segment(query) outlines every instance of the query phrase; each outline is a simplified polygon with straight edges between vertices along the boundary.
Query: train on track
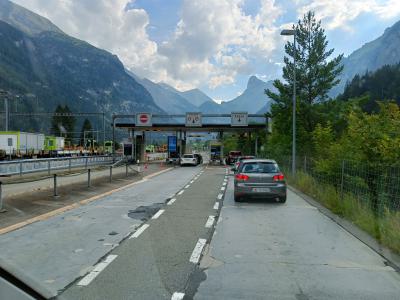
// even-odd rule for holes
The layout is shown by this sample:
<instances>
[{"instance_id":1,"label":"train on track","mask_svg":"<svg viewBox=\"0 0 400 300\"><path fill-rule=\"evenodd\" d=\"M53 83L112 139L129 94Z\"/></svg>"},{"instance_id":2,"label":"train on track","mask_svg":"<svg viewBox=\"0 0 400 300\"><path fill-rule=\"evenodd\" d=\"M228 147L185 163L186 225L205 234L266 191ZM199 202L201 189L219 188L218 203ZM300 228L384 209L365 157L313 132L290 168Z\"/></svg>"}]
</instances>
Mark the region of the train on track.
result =
<instances>
[{"instance_id":1,"label":"train on track","mask_svg":"<svg viewBox=\"0 0 400 300\"><path fill-rule=\"evenodd\" d=\"M67 144L64 137L53 136L40 133L34 133L15 131L0 131L0 160L5 160L26 158L42 158L66 156L91 155L100 155L112 153L112 141L105 141L104 146L96 147L92 145L88 148L80 146L70 145Z\"/></svg>"}]
</instances>

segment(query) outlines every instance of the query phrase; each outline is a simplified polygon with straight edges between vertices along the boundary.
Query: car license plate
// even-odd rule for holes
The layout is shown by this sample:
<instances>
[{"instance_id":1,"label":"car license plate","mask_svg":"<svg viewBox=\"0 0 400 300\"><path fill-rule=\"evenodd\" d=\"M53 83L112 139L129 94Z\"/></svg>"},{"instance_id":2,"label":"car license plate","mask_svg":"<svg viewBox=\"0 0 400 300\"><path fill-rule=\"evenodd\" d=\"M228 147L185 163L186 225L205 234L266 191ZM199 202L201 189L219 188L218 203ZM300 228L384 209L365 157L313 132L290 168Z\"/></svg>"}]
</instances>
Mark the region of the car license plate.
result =
<instances>
[{"instance_id":1,"label":"car license plate","mask_svg":"<svg viewBox=\"0 0 400 300\"><path fill-rule=\"evenodd\" d=\"M271 191L270 188L253 188L253 192L262 192L266 193Z\"/></svg>"}]
</instances>

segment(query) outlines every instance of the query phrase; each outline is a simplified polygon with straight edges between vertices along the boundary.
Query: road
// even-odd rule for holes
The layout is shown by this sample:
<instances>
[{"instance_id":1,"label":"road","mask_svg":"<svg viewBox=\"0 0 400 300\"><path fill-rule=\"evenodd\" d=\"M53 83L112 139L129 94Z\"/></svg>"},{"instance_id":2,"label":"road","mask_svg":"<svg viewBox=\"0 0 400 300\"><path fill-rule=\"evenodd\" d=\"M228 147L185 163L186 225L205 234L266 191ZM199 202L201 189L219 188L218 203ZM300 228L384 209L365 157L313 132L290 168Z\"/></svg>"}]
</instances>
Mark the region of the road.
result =
<instances>
[{"instance_id":1,"label":"road","mask_svg":"<svg viewBox=\"0 0 400 300\"><path fill-rule=\"evenodd\" d=\"M193 288L191 292L195 299L295 299L299 300L316 299L400 299L400 276L392 267L388 266L383 258L293 192L288 191L287 203L283 205L272 202L255 202L235 203L233 199L233 185L230 181L215 235L201 263L200 267L207 279L200 284L197 291Z\"/></svg>"},{"instance_id":2,"label":"road","mask_svg":"<svg viewBox=\"0 0 400 300\"><path fill-rule=\"evenodd\" d=\"M289 191L287 204L268 202L251 202L237 203L233 202L233 183L223 167L199 167L177 168L132 184L125 188L88 204L56 216L0 236L0 264L9 270L47 298L72 299L295 299L397 299L400 294L400 276L383 258L297 195Z\"/></svg>"}]
</instances>

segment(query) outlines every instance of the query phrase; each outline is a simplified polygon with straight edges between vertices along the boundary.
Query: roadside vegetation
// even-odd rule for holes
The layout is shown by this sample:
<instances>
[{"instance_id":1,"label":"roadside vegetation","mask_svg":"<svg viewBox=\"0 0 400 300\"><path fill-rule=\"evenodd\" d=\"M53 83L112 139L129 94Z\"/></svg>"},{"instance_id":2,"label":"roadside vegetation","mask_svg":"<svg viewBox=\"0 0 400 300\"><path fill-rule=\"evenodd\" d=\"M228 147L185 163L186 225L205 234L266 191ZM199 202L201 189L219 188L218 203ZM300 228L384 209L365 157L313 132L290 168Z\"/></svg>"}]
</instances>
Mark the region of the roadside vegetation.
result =
<instances>
[{"instance_id":1,"label":"roadside vegetation","mask_svg":"<svg viewBox=\"0 0 400 300\"><path fill-rule=\"evenodd\" d=\"M331 88L338 84L338 76L342 70L341 63L342 55L331 57L334 49L328 49L328 43L321 23L317 21L313 13L309 12L296 24L297 46L295 52L293 42L287 42L285 49L286 55L283 70L283 80L274 80L275 90L266 90L266 94L274 100L267 116L273 119L272 133L261 138L263 142L261 156L276 159L285 170L289 183L311 196L335 213L349 220L370 234L383 244L400 254L400 110L398 105L400 98L399 80L400 76L400 65L384 67L376 71L357 76L347 84L343 93L334 99L328 96ZM295 177L290 174L292 139L292 117L293 57L296 52L296 85L297 103L296 110L297 172ZM240 141L230 137L228 143L238 146ZM254 140L247 143L252 144Z\"/></svg>"}]
</instances>

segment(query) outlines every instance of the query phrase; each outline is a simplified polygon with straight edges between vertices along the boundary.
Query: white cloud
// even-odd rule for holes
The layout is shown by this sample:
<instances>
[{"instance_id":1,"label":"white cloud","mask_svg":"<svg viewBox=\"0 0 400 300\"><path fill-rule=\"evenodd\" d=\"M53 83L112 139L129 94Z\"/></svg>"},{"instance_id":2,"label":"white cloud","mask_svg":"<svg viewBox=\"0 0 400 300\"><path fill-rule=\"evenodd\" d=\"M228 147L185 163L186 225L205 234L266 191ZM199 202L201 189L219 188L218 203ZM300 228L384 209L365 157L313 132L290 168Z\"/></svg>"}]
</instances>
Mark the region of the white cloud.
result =
<instances>
[{"instance_id":1,"label":"white cloud","mask_svg":"<svg viewBox=\"0 0 400 300\"><path fill-rule=\"evenodd\" d=\"M349 23L361 15L367 13L376 15L382 19L389 19L400 16L400 0L385 0L381 1L373 0L334 0L336 1L328 0L296 0L299 16L300 17L309 10L315 11L317 14L319 19L323 20L324 24L328 30L332 30L339 28L351 31L352 29Z\"/></svg>"},{"instance_id":2,"label":"white cloud","mask_svg":"<svg viewBox=\"0 0 400 300\"><path fill-rule=\"evenodd\" d=\"M182 6L180 20L172 37L159 45L150 39L146 30L149 25L149 17L147 11L140 9L125 10L128 0L62 0L58 1L38 0L14 0L19 4L48 18L68 34L87 41L92 44L118 55L127 68L135 72L140 76L147 77L155 81L164 81L180 89L186 89L201 85L207 85L212 88L234 82L237 75L251 73L252 67L249 61L255 57L264 61L275 49L278 29L275 23L282 10L276 6L274 0L262 0L260 13L252 17L244 13L242 0L184 0Z\"/></svg>"},{"instance_id":3,"label":"white cloud","mask_svg":"<svg viewBox=\"0 0 400 300\"><path fill-rule=\"evenodd\" d=\"M273 0L262 0L262 10L254 17L245 14L242 7L242 1L233 0L187 0L183 2L181 19L178 24L173 38L160 45L159 53L168 58L166 68L171 77L167 80L176 80L184 77L190 81L194 80L193 76L202 82L207 81L210 88L215 88L221 85L233 83L238 74L251 73L250 59L256 56L261 59L266 58L275 48L275 38L277 34L277 28L274 23L280 14L280 10L275 5ZM196 64L203 72L197 74L184 72L184 68L188 65Z\"/></svg>"}]
</instances>

